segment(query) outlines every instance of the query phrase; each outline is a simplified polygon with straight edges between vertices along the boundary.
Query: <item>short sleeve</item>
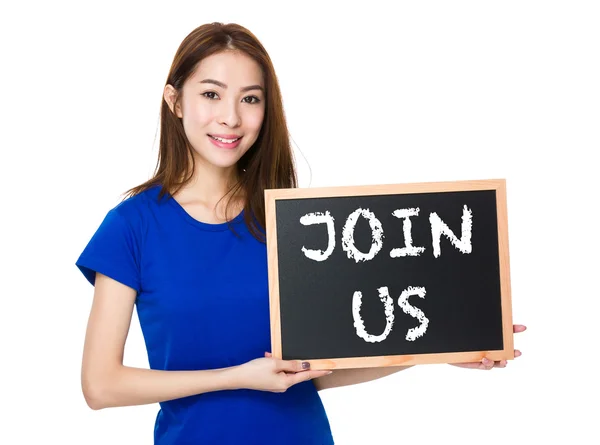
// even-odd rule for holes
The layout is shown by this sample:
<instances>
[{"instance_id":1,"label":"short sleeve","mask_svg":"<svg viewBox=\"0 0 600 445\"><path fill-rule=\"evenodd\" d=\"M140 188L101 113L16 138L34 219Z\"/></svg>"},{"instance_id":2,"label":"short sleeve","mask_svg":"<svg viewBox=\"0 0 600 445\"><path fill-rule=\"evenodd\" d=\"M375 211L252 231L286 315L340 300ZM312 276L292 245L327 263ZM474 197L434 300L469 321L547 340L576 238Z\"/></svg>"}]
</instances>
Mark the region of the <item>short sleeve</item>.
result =
<instances>
[{"instance_id":1,"label":"short sleeve","mask_svg":"<svg viewBox=\"0 0 600 445\"><path fill-rule=\"evenodd\" d=\"M76 262L76 265L90 283L94 286L96 271L132 288L139 293L141 289L140 268L140 249L139 236L133 229L133 225L119 212L118 207L109 211Z\"/></svg>"}]
</instances>

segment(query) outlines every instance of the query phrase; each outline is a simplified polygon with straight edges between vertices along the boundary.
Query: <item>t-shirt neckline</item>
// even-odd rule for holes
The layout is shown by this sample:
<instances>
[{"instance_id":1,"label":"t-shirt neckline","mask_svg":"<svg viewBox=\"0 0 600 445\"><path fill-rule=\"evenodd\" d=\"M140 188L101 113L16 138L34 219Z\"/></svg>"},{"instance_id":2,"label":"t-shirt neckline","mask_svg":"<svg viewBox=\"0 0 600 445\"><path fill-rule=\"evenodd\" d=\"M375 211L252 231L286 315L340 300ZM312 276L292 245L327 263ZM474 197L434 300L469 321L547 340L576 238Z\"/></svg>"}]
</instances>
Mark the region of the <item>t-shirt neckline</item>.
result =
<instances>
[{"instance_id":1,"label":"t-shirt neckline","mask_svg":"<svg viewBox=\"0 0 600 445\"><path fill-rule=\"evenodd\" d=\"M203 230L210 231L221 231L228 230L231 224L237 224L243 221L244 209L234 218L232 220L221 223L209 223L198 220L190 215L183 207L180 203L175 200L172 196L169 196L168 201L177 212L189 223Z\"/></svg>"}]
</instances>

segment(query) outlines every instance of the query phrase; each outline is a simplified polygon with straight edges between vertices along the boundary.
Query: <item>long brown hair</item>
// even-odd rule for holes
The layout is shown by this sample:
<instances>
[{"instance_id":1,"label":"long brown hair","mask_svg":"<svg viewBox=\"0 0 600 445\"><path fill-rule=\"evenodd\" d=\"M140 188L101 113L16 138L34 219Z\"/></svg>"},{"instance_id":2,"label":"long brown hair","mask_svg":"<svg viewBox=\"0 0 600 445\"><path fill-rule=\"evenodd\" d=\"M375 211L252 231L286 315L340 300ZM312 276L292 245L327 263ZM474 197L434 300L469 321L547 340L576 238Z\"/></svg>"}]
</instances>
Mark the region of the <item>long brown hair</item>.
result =
<instances>
[{"instance_id":1,"label":"long brown hair","mask_svg":"<svg viewBox=\"0 0 600 445\"><path fill-rule=\"evenodd\" d=\"M180 99L184 83L194 72L201 60L213 54L227 50L241 51L257 62L262 69L265 86L265 112L262 126L256 141L237 163L239 182L227 193L234 195L239 192L246 197L244 207L244 220L253 236L260 241L265 241L265 210L264 193L265 189L297 187L297 178L279 85L271 59L260 41L247 29L237 24L210 23L200 26L191 32L181 43L174 57L166 82L177 90ZM174 115L163 96L160 117L160 138L158 159L153 177L144 183L127 191L125 197L131 197L155 186L161 186L159 196L173 195L192 179L195 165L192 147L186 136L181 119ZM226 206L226 215L230 204L231 199Z\"/></svg>"}]
</instances>

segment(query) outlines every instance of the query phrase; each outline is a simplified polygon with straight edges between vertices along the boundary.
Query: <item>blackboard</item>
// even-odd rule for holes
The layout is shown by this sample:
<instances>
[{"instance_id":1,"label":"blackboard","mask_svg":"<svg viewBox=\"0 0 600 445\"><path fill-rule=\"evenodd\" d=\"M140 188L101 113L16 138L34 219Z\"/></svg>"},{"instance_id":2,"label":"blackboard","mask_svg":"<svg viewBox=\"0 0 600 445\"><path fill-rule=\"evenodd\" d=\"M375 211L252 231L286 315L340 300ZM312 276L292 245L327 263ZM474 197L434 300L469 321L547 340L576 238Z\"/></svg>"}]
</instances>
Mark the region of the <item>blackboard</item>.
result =
<instances>
[{"instance_id":1,"label":"blackboard","mask_svg":"<svg viewBox=\"0 0 600 445\"><path fill-rule=\"evenodd\" d=\"M514 359L510 288L506 192L506 180L491 180L265 190L272 350L274 358L310 360L312 369L327 369L479 361L485 356L493 360Z\"/></svg>"}]
</instances>

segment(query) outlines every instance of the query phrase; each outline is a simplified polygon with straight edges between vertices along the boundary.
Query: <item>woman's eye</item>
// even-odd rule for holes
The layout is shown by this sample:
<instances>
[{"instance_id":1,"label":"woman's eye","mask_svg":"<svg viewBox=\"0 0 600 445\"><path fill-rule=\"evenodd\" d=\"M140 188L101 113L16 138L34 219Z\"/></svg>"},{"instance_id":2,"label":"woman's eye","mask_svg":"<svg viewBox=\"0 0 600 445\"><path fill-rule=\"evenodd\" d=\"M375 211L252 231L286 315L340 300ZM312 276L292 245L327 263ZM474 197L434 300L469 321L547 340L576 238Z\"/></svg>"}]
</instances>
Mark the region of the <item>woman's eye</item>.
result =
<instances>
[{"instance_id":1,"label":"woman's eye","mask_svg":"<svg viewBox=\"0 0 600 445\"><path fill-rule=\"evenodd\" d=\"M218 97L216 93L214 92L206 92L202 95L210 99L216 99Z\"/></svg>"},{"instance_id":2,"label":"woman's eye","mask_svg":"<svg viewBox=\"0 0 600 445\"><path fill-rule=\"evenodd\" d=\"M254 96L248 96L243 99L244 102L252 104L259 103L260 101L260 99L258 97Z\"/></svg>"}]
</instances>

